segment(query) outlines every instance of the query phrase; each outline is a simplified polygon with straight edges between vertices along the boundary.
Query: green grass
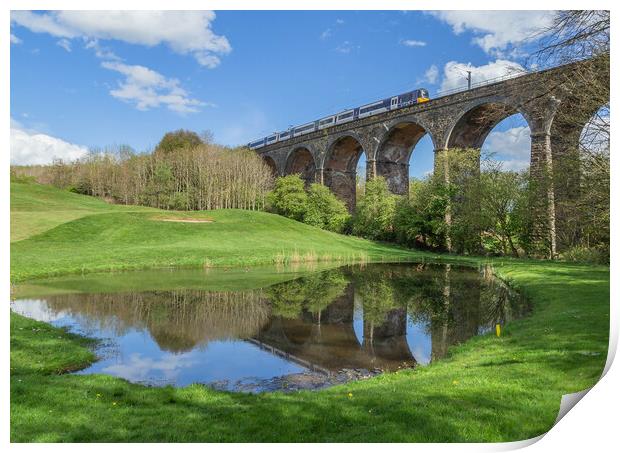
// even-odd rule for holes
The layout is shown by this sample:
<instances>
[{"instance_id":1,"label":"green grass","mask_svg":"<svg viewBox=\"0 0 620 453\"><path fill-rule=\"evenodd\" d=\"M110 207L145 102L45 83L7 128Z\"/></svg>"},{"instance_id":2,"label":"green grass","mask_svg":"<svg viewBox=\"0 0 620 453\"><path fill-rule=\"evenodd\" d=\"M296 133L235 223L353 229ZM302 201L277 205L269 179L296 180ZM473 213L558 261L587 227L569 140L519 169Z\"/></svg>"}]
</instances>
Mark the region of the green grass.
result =
<instances>
[{"instance_id":1,"label":"green grass","mask_svg":"<svg viewBox=\"0 0 620 453\"><path fill-rule=\"evenodd\" d=\"M62 224L91 214L106 212L136 210L141 211L150 210L148 208L133 206L129 207L108 204L101 200L93 197L88 197L57 189L51 186L42 185L29 182L11 182L10 202L11 206L11 241L18 241L43 232Z\"/></svg>"},{"instance_id":2,"label":"green grass","mask_svg":"<svg viewBox=\"0 0 620 453\"><path fill-rule=\"evenodd\" d=\"M423 255L406 250L353 237L332 233L272 214L239 210L221 210L186 213L167 212L151 209L136 209L110 205L91 198L69 193L60 195L57 190L35 184L11 183L12 199L17 199L16 212L40 216L37 226L48 225L45 231L32 232L26 237L26 231L33 230L29 225L30 217L16 216L11 227L16 230L15 236L23 239L11 243L11 280L15 282L47 276L97 271L176 266L229 266L271 264L280 262L380 260L412 259ZM210 223L165 222L161 218L183 218L210 219ZM52 192L50 203L47 198L38 199L47 189ZM68 213L63 223L51 227L63 214Z\"/></svg>"},{"instance_id":3,"label":"green grass","mask_svg":"<svg viewBox=\"0 0 620 453\"><path fill-rule=\"evenodd\" d=\"M393 373L316 392L278 393L253 395L218 392L199 385L182 388L148 388L108 376L57 374L84 366L93 360L84 339L17 315L11 314L11 441L376 441L431 442L514 441L533 437L548 431L556 418L562 395L593 386L600 376L606 359L609 328L609 267L504 259L451 258L453 262L492 263L497 273L533 300L533 315L506 325L501 337L483 335L451 349L448 358L426 367ZM250 263L268 259L274 252L306 247L329 247L331 243L343 254L365 252L371 257L387 258L391 249L395 259L420 256L379 244L332 235L264 213L208 212L215 222L208 224L160 224L148 219L149 213L102 213L73 220L13 244L11 270L13 279L73 272L95 260L86 270L131 267L114 241L121 241L128 255L141 266L171 264L198 264L205 256L219 264ZM79 278L65 276L64 287L80 290ZM200 250L192 253L192 243ZM164 258L157 259L159 249Z\"/></svg>"}]
</instances>

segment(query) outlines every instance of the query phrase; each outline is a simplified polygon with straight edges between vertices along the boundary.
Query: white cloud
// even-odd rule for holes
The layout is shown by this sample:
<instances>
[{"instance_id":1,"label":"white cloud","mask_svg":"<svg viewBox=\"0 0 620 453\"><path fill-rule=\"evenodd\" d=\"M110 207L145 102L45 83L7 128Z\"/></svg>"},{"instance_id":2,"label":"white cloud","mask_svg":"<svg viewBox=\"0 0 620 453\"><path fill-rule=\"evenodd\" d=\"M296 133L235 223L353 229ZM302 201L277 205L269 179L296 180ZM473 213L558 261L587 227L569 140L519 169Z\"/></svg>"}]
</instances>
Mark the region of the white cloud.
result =
<instances>
[{"instance_id":1,"label":"white cloud","mask_svg":"<svg viewBox=\"0 0 620 453\"><path fill-rule=\"evenodd\" d=\"M191 54L200 64L212 68L220 62L217 56L229 53L232 49L226 37L215 34L211 28L216 13L209 11L56 11L45 13L36 13L28 11L13 11L11 15L12 22L25 27L34 32L47 33L58 38L73 39L79 37L87 39L118 40L133 44L152 46L164 44L179 54Z\"/></svg>"},{"instance_id":2,"label":"white cloud","mask_svg":"<svg viewBox=\"0 0 620 453\"><path fill-rule=\"evenodd\" d=\"M351 53L351 51L360 49L360 47L361 46L352 44L350 41L344 41L343 43L338 46L334 49L335 51L340 53L347 54Z\"/></svg>"},{"instance_id":3,"label":"white cloud","mask_svg":"<svg viewBox=\"0 0 620 453\"><path fill-rule=\"evenodd\" d=\"M118 88L110 91L111 95L116 98L135 105L138 110L148 110L155 107L164 106L173 111L180 113L188 113L197 112L199 107L208 104L188 96L187 91L183 89L177 79L169 79L157 72L146 67L138 65L129 65L114 61L103 61L102 67L124 74L125 79L118 84Z\"/></svg>"},{"instance_id":4,"label":"white cloud","mask_svg":"<svg viewBox=\"0 0 620 453\"><path fill-rule=\"evenodd\" d=\"M433 64L426 70L424 76L424 80L422 80L431 84L435 84L437 82L439 75L439 70L437 66Z\"/></svg>"},{"instance_id":5,"label":"white cloud","mask_svg":"<svg viewBox=\"0 0 620 453\"><path fill-rule=\"evenodd\" d=\"M22 42L22 40L13 34L11 32L10 37L10 43L13 44L21 44Z\"/></svg>"},{"instance_id":6,"label":"white cloud","mask_svg":"<svg viewBox=\"0 0 620 453\"><path fill-rule=\"evenodd\" d=\"M98 40L94 39L86 40L85 49L91 49L94 51L97 58L105 60L114 60L118 61L122 59L115 54L107 48L100 45Z\"/></svg>"},{"instance_id":7,"label":"white cloud","mask_svg":"<svg viewBox=\"0 0 620 453\"><path fill-rule=\"evenodd\" d=\"M428 44L424 41L408 39L409 40L403 40L402 39L401 44L408 47L423 47L427 45Z\"/></svg>"},{"instance_id":8,"label":"white cloud","mask_svg":"<svg viewBox=\"0 0 620 453\"><path fill-rule=\"evenodd\" d=\"M60 40L56 42L56 44L64 49L68 52L71 52L71 43L68 39L64 38Z\"/></svg>"},{"instance_id":9,"label":"white cloud","mask_svg":"<svg viewBox=\"0 0 620 453\"><path fill-rule=\"evenodd\" d=\"M83 156L88 152L87 148L82 146L70 143L58 138L26 129L17 121L11 119L10 140L10 160L12 165L36 165L49 164L55 159L74 160Z\"/></svg>"},{"instance_id":10,"label":"white cloud","mask_svg":"<svg viewBox=\"0 0 620 453\"><path fill-rule=\"evenodd\" d=\"M338 18L337 20L336 18L336 24L341 25L345 23L346 22L342 19Z\"/></svg>"},{"instance_id":11,"label":"white cloud","mask_svg":"<svg viewBox=\"0 0 620 453\"><path fill-rule=\"evenodd\" d=\"M499 59L494 62L489 62L488 64L476 67L468 63L461 63L454 61L447 62L444 68L444 74L441 86L440 91L444 91L468 86L467 85L467 71L471 71L472 84L479 83L499 77L517 75L523 72L524 68L517 63L506 60Z\"/></svg>"},{"instance_id":12,"label":"white cloud","mask_svg":"<svg viewBox=\"0 0 620 453\"><path fill-rule=\"evenodd\" d=\"M504 170L519 171L528 168L530 164L531 143L530 130L528 126L519 126L503 131L492 131L485 140L482 150L484 152L493 154L493 160L500 161Z\"/></svg>"},{"instance_id":13,"label":"white cloud","mask_svg":"<svg viewBox=\"0 0 620 453\"><path fill-rule=\"evenodd\" d=\"M430 13L451 26L454 33L458 35L468 31L475 35L471 42L482 48L486 53L500 57L506 55L504 51L511 46L515 46L539 37L541 32L551 25L553 19L554 11L478 11L467 10L463 11L439 11Z\"/></svg>"},{"instance_id":14,"label":"white cloud","mask_svg":"<svg viewBox=\"0 0 620 453\"><path fill-rule=\"evenodd\" d=\"M332 36L332 30L329 28L328 28L321 33L320 37L323 41L324 40Z\"/></svg>"}]
</instances>

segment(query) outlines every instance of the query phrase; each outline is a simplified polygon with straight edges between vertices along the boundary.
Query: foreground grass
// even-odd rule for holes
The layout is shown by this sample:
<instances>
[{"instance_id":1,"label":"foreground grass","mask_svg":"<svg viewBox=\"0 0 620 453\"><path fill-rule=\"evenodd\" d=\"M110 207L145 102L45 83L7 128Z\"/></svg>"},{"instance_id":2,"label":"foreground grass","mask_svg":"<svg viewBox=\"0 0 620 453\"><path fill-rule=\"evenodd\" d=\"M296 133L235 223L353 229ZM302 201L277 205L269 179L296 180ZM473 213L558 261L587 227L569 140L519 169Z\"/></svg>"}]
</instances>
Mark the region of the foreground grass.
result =
<instances>
[{"instance_id":1,"label":"foreground grass","mask_svg":"<svg viewBox=\"0 0 620 453\"><path fill-rule=\"evenodd\" d=\"M427 367L398 372L317 392L278 393L252 395L217 392L196 384L186 388L148 388L104 375L61 375L57 373L87 365L93 359L83 339L12 313L11 317L11 440L16 441L428 441L510 441L534 437L549 430L557 416L561 395L593 386L602 372L606 357L609 326L609 269L602 267L516 260L491 260L496 272L530 297L533 303L533 316L508 324L499 338L489 335L478 337L450 350L450 357ZM390 247L335 235L320 236L316 230L264 214L245 217L243 212L211 212L214 223L190 225L202 227L226 226L220 229L178 230L191 224L169 224L152 227L147 213L117 213L93 215L66 223L13 245L11 266L13 278L73 271L88 260L95 260L95 268L128 264L114 241L122 241L132 259L158 263L191 264L183 254L188 253L195 261L207 256L218 263L247 263L242 247L260 259L267 259L274 250L284 250L288 241L299 241L300 249L313 243L298 237L313 234L323 248L333 243L343 252L363 249L371 257L389 253ZM162 250L166 260L155 260L157 247L163 247L168 237L177 246ZM391 249L396 259L415 256L398 249ZM249 224L238 225L238 218L254 222L255 233ZM192 240L201 251L191 256ZM112 223L110 216L120 222L134 221L129 225ZM63 283L80 290L78 282ZM468 259L467 263L483 264L482 260ZM156 232L173 225L165 234ZM30 270L35 264L44 270Z\"/></svg>"}]
</instances>

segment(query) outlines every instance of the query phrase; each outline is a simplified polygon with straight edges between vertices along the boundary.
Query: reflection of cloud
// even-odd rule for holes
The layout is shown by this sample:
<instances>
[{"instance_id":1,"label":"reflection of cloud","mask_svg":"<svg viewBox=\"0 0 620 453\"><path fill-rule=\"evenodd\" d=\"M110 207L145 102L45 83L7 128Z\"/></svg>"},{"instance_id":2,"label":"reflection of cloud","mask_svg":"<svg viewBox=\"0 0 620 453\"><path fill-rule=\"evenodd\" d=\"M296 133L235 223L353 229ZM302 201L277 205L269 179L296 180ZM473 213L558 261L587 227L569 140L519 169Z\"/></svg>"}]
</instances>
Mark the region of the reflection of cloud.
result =
<instances>
[{"instance_id":1,"label":"reflection of cloud","mask_svg":"<svg viewBox=\"0 0 620 453\"><path fill-rule=\"evenodd\" d=\"M128 380L134 382L141 381L152 380L154 373L161 373L165 380L175 380L182 368L188 368L195 365L196 361L186 354L174 354L164 355L161 359L156 360L149 357L145 357L138 353L132 353L126 361L103 368L102 371Z\"/></svg>"},{"instance_id":2,"label":"reflection of cloud","mask_svg":"<svg viewBox=\"0 0 620 453\"><path fill-rule=\"evenodd\" d=\"M11 302L11 307L13 311L23 316L44 322L52 322L64 318L70 314L63 310L52 310L44 300L32 299L22 299Z\"/></svg>"}]
</instances>

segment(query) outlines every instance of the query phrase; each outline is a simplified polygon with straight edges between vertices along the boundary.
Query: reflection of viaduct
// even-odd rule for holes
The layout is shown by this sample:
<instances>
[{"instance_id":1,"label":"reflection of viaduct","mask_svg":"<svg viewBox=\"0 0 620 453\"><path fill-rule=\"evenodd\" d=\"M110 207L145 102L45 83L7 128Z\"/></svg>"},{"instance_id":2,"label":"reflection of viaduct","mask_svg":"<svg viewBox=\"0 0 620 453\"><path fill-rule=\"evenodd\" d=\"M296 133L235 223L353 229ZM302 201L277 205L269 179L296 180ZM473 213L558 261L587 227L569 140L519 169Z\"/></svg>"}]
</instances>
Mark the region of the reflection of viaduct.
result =
<instances>
[{"instance_id":1,"label":"reflection of viaduct","mask_svg":"<svg viewBox=\"0 0 620 453\"><path fill-rule=\"evenodd\" d=\"M333 302L324 310L318 314L304 313L301 318L291 319L276 317L252 339L252 342L270 351L310 368L326 372L335 371L345 368L381 369L394 370L401 366L413 366L416 362L407 344L406 331L407 318L405 309L395 309L388 312L385 322L378 327L364 320L364 342L360 344L353 327L354 306L353 285L349 285L345 294Z\"/></svg>"},{"instance_id":2,"label":"reflection of viaduct","mask_svg":"<svg viewBox=\"0 0 620 453\"><path fill-rule=\"evenodd\" d=\"M377 325L365 318L363 324L363 340L361 344L353 328L354 308L354 285L350 283L344 295L337 299L324 310L317 314L306 312L299 318L290 319L275 317L249 341L267 350L311 369L326 372L336 371L345 368L353 368L394 370L403 366L414 366L417 362L407 342L407 310L403 308L396 308L386 312L384 322ZM480 322L479 301L480 290L477 286L460 292L464 293L448 295L449 312L453 321L449 327L447 318L430 324L431 356L433 360L444 356L450 344L461 342L477 334Z\"/></svg>"},{"instance_id":3,"label":"reflection of viaduct","mask_svg":"<svg viewBox=\"0 0 620 453\"><path fill-rule=\"evenodd\" d=\"M425 103L390 111L321 130L263 147L257 151L278 175L300 173L307 182L319 182L326 185L352 209L355 203L356 167L361 153L365 154L367 165L367 177L384 176L394 194L407 194L409 184L409 160L415 145L426 134L430 134L436 157L451 148L469 148L480 149L486 137L497 124L508 116L519 113L525 118L531 133L531 173L536 177L553 168L553 161L561 158L567 151L576 147L583 127L595 112L577 112L573 100L580 93L578 71L590 62L581 62L518 77L437 98ZM555 240L555 209L553 187L541 199L546 198L545 223L551 233L551 242ZM570 117L570 123L560 119Z\"/></svg>"}]
</instances>

